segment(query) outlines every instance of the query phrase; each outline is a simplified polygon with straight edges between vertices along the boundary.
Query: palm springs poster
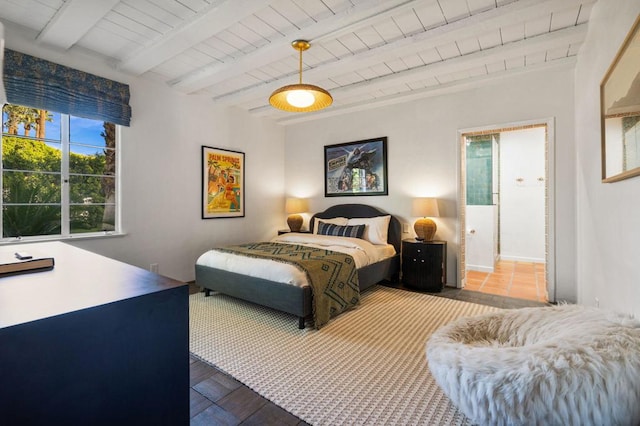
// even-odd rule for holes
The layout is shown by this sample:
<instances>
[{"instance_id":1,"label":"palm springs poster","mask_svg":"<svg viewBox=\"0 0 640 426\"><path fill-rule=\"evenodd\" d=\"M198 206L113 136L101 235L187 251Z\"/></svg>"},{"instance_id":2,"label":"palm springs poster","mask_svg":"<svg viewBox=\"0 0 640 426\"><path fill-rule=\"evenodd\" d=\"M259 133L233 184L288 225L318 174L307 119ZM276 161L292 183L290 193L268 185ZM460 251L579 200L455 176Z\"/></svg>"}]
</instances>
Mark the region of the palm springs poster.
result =
<instances>
[{"instance_id":1,"label":"palm springs poster","mask_svg":"<svg viewBox=\"0 0 640 426\"><path fill-rule=\"evenodd\" d=\"M245 154L242 152L223 149L206 146L202 146L202 219L223 218L244 217L245 213L244 206L244 184Z\"/></svg>"}]
</instances>

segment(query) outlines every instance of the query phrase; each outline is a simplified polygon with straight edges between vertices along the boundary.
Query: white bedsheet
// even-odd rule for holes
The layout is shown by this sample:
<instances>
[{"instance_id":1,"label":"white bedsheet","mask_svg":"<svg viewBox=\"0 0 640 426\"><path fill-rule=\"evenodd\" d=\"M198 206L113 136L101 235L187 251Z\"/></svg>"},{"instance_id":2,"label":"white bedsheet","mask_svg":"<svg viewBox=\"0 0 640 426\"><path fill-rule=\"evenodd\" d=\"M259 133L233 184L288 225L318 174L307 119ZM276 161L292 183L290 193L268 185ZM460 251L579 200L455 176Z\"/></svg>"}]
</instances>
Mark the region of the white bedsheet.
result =
<instances>
[{"instance_id":1,"label":"white bedsheet","mask_svg":"<svg viewBox=\"0 0 640 426\"><path fill-rule=\"evenodd\" d=\"M308 285L306 274L295 266L289 264L217 251L215 249L206 252L199 257L196 264L211 267L267 280L300 286ZM392 244L382 245L375 245L363 239L309 234L303 233L287 233L271 239L274 242L295 244L322 248L348 254L354 258L356 267L360 268L378 262L395 254L395 250Z\"/></svg>"}]
</instances>

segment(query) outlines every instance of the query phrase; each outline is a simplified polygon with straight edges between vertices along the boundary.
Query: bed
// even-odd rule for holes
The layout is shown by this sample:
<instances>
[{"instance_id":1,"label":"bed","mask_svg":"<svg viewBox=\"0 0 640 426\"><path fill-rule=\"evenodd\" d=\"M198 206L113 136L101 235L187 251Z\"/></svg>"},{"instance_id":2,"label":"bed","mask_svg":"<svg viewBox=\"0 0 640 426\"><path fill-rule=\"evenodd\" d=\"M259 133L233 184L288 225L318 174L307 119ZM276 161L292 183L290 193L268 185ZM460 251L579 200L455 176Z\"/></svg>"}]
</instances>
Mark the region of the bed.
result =
<instances>
[{"instance_id":1,"label":"bed","mask_svg":"<svg viewBox=\"0 0 640 426\"><path fill-rule=\"evenodd\" d=\"M308 285L295 285L241 273L234 269L220 266L213 267L209 265L205 258L219 254L213 250L205 253L198 259L195 266L196 284L204 289L206 297L214 291L288 313L297 316L299 329L305 328L305 319L312 315L312 288ZM391 255L383 259L357 269L359 291L363 291L384 280L397 280L400 266L401 225L397 218L375 207L362 204L342 204L330 207L324 211L313 215L310 221L310 229L315 231L319 222L336 218L352 219L357 222L360 217L364 223L368 219L390 216L387 232L387 242L392 249ZM287 237L280 240L287 244L287 238L292 239L300 238L305 234L293 234Z\"/></svg>"}]
</instances>

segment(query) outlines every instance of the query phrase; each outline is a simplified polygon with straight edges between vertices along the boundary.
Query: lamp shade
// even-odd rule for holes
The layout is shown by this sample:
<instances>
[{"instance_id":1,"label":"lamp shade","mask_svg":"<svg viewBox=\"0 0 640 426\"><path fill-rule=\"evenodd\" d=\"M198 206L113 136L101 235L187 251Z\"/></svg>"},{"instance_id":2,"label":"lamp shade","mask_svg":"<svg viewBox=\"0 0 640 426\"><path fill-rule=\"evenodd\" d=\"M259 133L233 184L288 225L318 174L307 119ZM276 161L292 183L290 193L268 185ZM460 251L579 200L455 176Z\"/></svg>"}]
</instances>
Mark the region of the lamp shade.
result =
<instances>
[{"instance_id":1,"label":"lamp shade","mask_svg":"<svg viewBox=\"0 0 640 426\"><path fill-rule=\"evenodd\" d=\"M306 199L296 198L287 198L285 205L285 212L289 214L302 213L308 211L308 203Z\"/></svg>"},{"instance_id":2,"label":"lamp shade","mask_svg":"<svg viewBox=\"0 0 640 426\"><path fill-rule=\"evenodd\" d=\"M413 200L412 211L412 216L417 217L439 217L438 200L435 198L416 198Z\"/></svg>"},{"instance_id":3,"label":"lamp shade","mask_svg":"<svg viewBox=\"0 0 640 426\"><path fill-rule=\"evenodd\" d=\"M297 213L302 213L308 211L308 203L306 199L294 198L287 198L285 204L285 211L290 215L287 219L288 226L292 232L300 232L303 222L303 217Z\"/></svg>"},{"instance_id":4,"label":"lamp shade","mask_svg":"<svg viewBox=\"0 0 640 426\"><path fill-rule=\"evenodd\" d=\"M437 229L436 223L428 217L439 217L438 201L434 198L417 198L413 200L412 215L422 217L414 223L414 232L415 230L417 240L432 241Z\"/></svg>"},{"instance_id":5,"label":"lamp shade","mask_svg":"<svg viewBox=\"0 0 640 426\"><path fill-rule=\"evenodd\" d=\"M269 100L271 105L281 110L291 112L307 112L316 111L327 107L332 104L333 99L327 91L317 86L308 84L295 84L282 87L273 92Z\"/></svg>"}]
</instances>

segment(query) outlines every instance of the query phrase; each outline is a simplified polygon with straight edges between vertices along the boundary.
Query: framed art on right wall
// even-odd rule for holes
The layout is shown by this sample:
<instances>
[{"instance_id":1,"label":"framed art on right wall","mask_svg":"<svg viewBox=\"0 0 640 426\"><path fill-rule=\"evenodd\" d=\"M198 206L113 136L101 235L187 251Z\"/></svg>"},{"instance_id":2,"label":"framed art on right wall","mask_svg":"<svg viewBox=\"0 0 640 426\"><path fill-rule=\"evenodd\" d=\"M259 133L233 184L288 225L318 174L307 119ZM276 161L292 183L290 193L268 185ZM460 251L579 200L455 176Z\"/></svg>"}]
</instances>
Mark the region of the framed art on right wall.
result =
<instances>
[{"instance_id":1,"label":"framed art on right wall","mask_svg":"<svg viewBox=\"0 0 640 426\"><path fill-rule=\"evenodd\" d=\"M602 166L602 181L606 183L617 181L640 175L640 15L632 27L605 76L600 87L601 95Z\"/></svg>"}]
</instances>

